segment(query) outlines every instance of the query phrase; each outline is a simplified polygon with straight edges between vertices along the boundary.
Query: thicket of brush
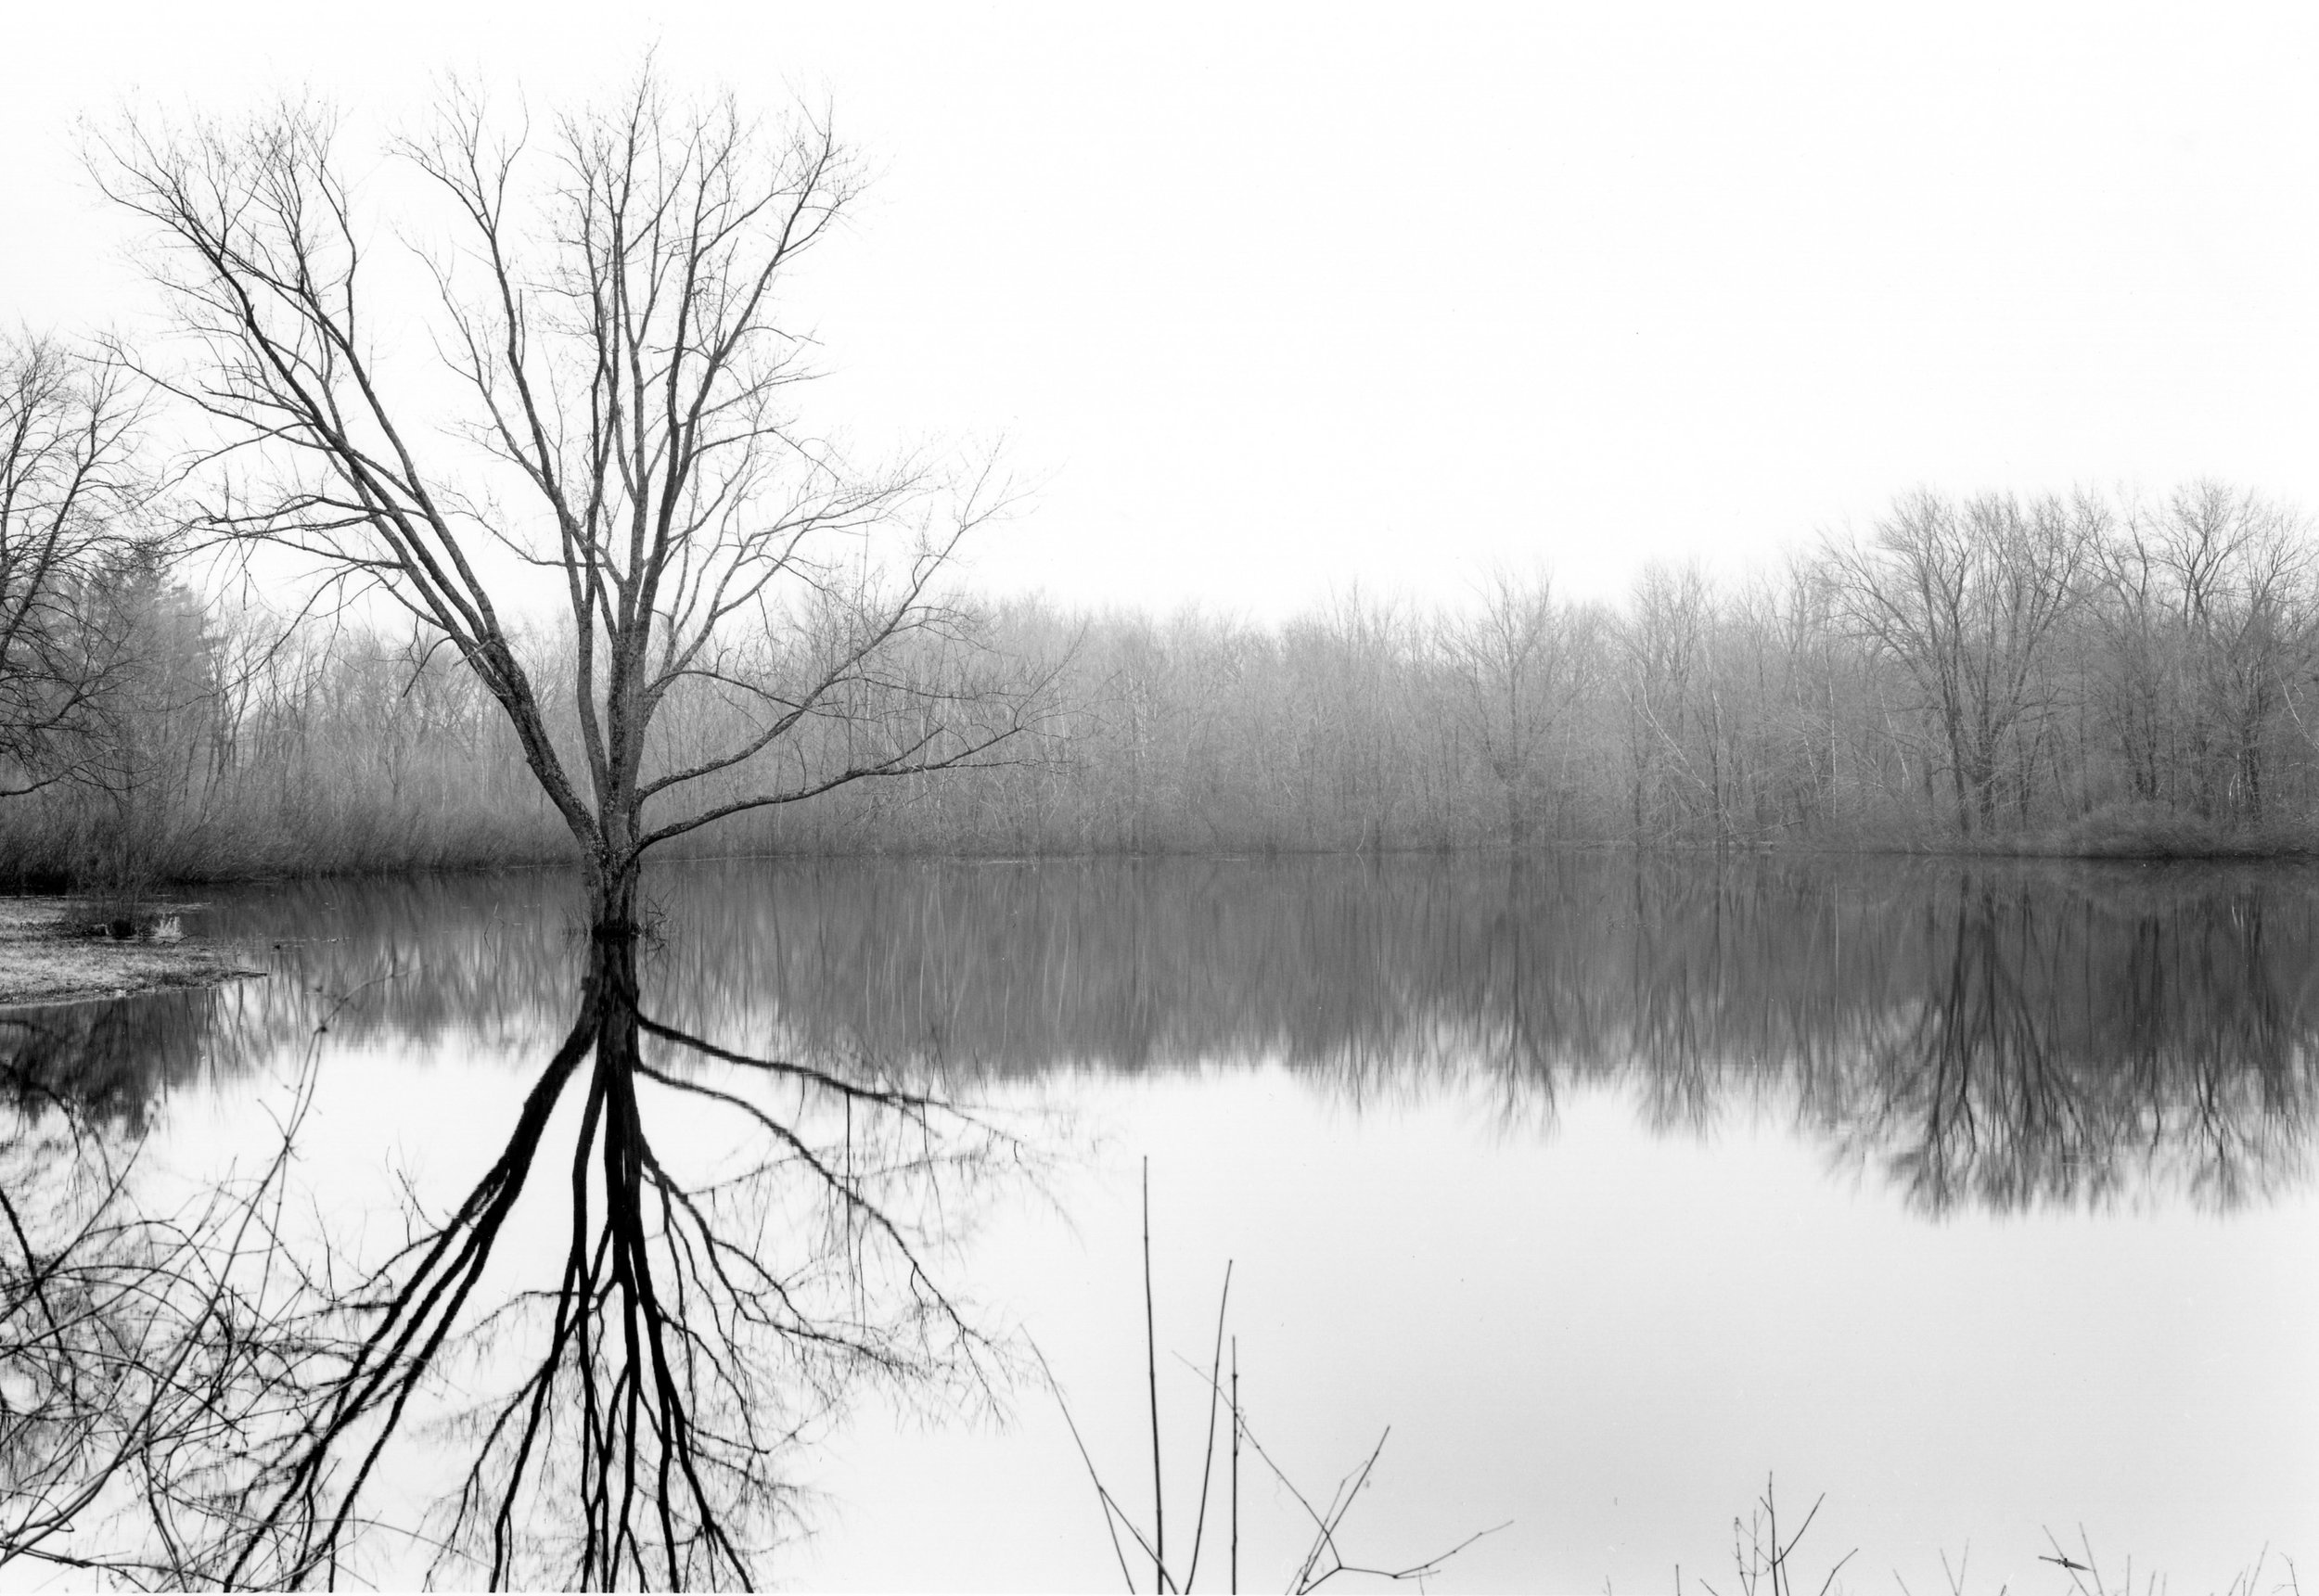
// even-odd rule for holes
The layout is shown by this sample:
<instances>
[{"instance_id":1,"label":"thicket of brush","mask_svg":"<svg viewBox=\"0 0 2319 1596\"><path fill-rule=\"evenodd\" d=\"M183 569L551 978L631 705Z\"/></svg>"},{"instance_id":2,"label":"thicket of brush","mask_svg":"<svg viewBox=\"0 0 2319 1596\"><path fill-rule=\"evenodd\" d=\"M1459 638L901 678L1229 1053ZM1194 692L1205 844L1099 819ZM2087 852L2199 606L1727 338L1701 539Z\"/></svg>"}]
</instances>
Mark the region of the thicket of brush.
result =
<instances>
[{"instance_id":1,"label":"thicket of brush","mask_svg":"<svg viewBox=\"0 0 2319 1596\"><path fill-rule=\"evenodd\" d=\"M2319 679L2319 575L2302 520L2246 492L2197 483L2158 504L1905 498L1863 541L1832 541L1773 576L1720 587L1695 571L1650 570L1618 606L1564 602L1542 577L1498 577L1464 606L1434 610L1353 595L1278 625L1213 612L1071 614L1030 598L987 606L973 634L917 642L895 668L925 677L993 651L1057 666L1033 730L1006 747L1000 766L872 783L703 829L693 851L1234 851L1488 847L1564 841L1973 849L2144 856L2300 850L2311 843L2319 781L2312 719ZM135 621L70 778L0 802L0 879L94 881L549 864L573 855L496 706L447 648L338 620L293 625L144 568L109 602ZM701 707L655 726L671 758L714 731ZM570 642L545 632L531 643L541 679L570 678ZM845 736L841 717L801 728L801 738Z\"/></svg>"}]
</instances>

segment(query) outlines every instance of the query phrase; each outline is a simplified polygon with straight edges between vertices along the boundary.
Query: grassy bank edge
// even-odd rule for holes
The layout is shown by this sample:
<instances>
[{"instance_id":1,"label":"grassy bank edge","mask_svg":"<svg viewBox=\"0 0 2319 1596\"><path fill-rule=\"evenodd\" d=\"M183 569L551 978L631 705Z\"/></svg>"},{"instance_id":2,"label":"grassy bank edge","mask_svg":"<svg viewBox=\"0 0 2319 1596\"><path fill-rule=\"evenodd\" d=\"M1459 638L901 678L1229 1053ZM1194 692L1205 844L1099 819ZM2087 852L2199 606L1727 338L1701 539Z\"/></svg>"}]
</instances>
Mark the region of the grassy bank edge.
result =
<instances>
[{"instance_id":1,"label":"grassy bank edge","mask_svg":"<svg viewBox=\"0 0 2319 1596\"><path fill-rule=\"evenodd\" d=\"M2319 861L2319 820L2230 826L2156 804L2112 804L2068 822L2034 830L1966 836L1940 830L1651 840L1575 837L1536 844L1523 853L1631 851L1645 856L1728 856L2220 862ZM76 882L64 867L19 871L0 879L0 902L58 903L96 910L124 899L147 910L155 890L310 880L410 879L559 873L577 868L579 859L557 849L350 863L327 860L310 869L224 866L159 875L135 889L103 889ZM882 837L856 847L702 849L662 853L659 862L673 866L750 860L1046 862L1157 859L1275 860L1341 857L1513 856L1506 845L1410 844L1382 848L1242 846L1195 848L1038 847L993 842L987 846L901 846ZM82 898L60 898L78 887Z\"/></svg>"},{"instance_id":2,"label":"grassy bank edge","mask_svg":"<svg viewBox=\"0 0 2319 1596\"><path fill-rule=\"evenodd\" d=\"M115 936L116 923L100 900L85 898L0 898L0 1010L110 998L213 985L264 973L237 963L233 950L185 939L178 928L181 914L191 905L157 903L127 921L127 933Z\"/></svg>"}]
</instances>

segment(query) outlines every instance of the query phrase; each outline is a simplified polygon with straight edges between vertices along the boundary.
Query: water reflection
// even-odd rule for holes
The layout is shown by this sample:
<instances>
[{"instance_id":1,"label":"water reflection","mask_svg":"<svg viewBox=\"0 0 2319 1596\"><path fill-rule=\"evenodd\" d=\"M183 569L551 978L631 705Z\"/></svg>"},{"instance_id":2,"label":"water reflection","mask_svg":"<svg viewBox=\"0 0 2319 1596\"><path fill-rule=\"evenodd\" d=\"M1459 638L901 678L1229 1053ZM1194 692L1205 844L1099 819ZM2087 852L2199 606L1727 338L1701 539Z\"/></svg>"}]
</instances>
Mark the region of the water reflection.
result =
<instances>
[{"instance_id":1,"label":"water reflection","mask_svg":"<svg viewBox=\"0 0 2319 1596\"><path fill-rule=\"evenodd\" d=\"M1732 1117L1774 1114L1826 1143L1832 1163L1890 1185L1921 1209L2095 1203L2171 1194L2213 1207L2253 1201L2303 1177L2319 1015L2319 902L2310 873L1854 862L1653 860L1599 853L1517 862L1186 861L1023 865L814 863L685 866L657 878L667 934L639 972L655 1005L697 1034L785 1057L878 1059L954 1084L1073 1070L1139 1072L1277 1061L1361 1100L1478 1078L1523 1123L1549 1123L1561 1094L1579 1087L1624 1091L1653 1127L1700 1136ZM217 928L273 946L281 978L222 993L206 1017L215 1061L269 1056L303 1036L326 994L364 992L341 1025L393 1046L545 1034L577 966L563 884L546 877L365 887L330 884L224 906ZM189 1066L175 1044L144 1053L157 1082Z\"/></svg>"},{"instance_id":2,"label":"water reflection","mask_svg":"<svg viewBox=\"0 0 2319 1596\"><path fill-rule=\"evenodd\" d=\"M1926 929L1927 977L1921 997L1892 1009L1883 1033L1864 1035L1858 1058L1831 1059L1803 1096L1803 1110L1848 1156L1878 1163L1915 1204L1936 1211L1965 1201L1997 1209L2111 1200L2138 1180L2223 1208L2267 1195L2302 1176L2313 1079L2303 973L2280 960L2308 960L2310 920L2300 903L2285 914L2287 948L2274 950L2268 925L2278 906L2252 889L2184 902L2144 891L2128 898L2129 913L2087 898L2056 901L2022 885L1962 877Z\"/></svg>"},{"instance_id":3,"label":"water reflection","mask_svg":"<svg viewBox=\"0 0 2319 1596\"><path fill-rule=\"evenodd\" d=\"M333 1222L311 1181L296 1176L314 1079L311 1067L272 1101L279 1133L263 1156L228 1178L173 1181L138 1169L135 1096L106 1074L65 1085L108 1034L47 1014L26 1018L6 1068L13 1091L0 1165L8 1238L0 1250L0 1461L9 1505L0 1515L0 1563L24 1558L147 1582L290 1588L355 1577L576 1588L752 1586L764 1554L789 1532L790 1453L865 1381L954 1400L985 1391L994 1351L927 1267L996 1166L1022 1163L1014 1135L877 1068L793 1063L711 1043L640 1008L634 946L556 945L577 969L578 1015L525 1092L494 1158L463 1192L404 1192L397 1234ZM173 1048L258 1034L297 1003L216 995L197 1018L173 1009ZM458 987L408 983L364 1022L360 998L333 1004L314 1027L429 1023Z\"/></svg>"},{"instance_id":4,"label":"water reflection","mask_svg":"<svg viewBox=\"0 0 2319 1596\"><path fill-rule=\"evenodd\" d=\"M279 1146L252 1179L228 1176L195 1192L146 1193L137 1188L150 1083L183 1064L208 1005L171 1001L135 1011L17 1010L6 1017L7 1052L0 1054L0 1565L23 1558L147 1584L170 1579L184 1563L168 1539L188 1515L202 1516L251 1436L291 1412L301 1343L272 1329L277 1273L265 1215L289 1161ZM89 1523L141 1500L135 1543L160 1537L160 1551L86 1547L75 1539ZM110 1068L105 1042L143 1034L159 1018L158 1049L135 1072Z\"/></svg>"},{"instance_id":5,"label":"water reflection","mask_svg":"<svg viewBox=\"0 0 2319 1596\"><path fill-rule=\"evenodd\" d=\"M667 924L645 949L591 942L569 917L567 884L548 877L293 887L221 899L206 927L270 961L271 980L130 1002L0 1015L0 1555L148 1583L748 1584L797 1525L796 1455L866 1383L953 1405L986 1391L995 1355L930 1261L1040 1144L954 1104L1069 1071L1121 1077L1280 1065L1341 1102L1476 1093L1539 1136L1580 1093L1618 1094L1659 1135L1712 1139L1728 1124L1776 1122L1823 1149L1830 1168L1928 1215L2181 1201L2216 1209L2264 1202L2304 1180L2312 1110L2319 920L2311 875L1578 855L1498 864L1443 860L689 866L653 882ZM381 1053L446 1072L443 1096L471 1115L485 1077L506 1086L482 1151L436 1181L395 1188L381 1131L336 1156L367 1184L364 1225L340 1223L310 1105ZM213 1167L186 1167L204 1103L260 1134Z\"/></svg>"},{"instance_id":6,"label":"water reflection","mask_svg":"<svg viewBox=\"0 0 2319 1596\"><path fill-rule=\"evenodd\" d=\"M53 1109L70 1119L112 1122L133 1132L142 1131L149 1105L171 1086L197 1079L211 1056L212 1025L218 1010L214 992L181 990L131 1002L39 1005L0 1009L0 1095L22 1117Z\"/></svg>"}]
</instances>

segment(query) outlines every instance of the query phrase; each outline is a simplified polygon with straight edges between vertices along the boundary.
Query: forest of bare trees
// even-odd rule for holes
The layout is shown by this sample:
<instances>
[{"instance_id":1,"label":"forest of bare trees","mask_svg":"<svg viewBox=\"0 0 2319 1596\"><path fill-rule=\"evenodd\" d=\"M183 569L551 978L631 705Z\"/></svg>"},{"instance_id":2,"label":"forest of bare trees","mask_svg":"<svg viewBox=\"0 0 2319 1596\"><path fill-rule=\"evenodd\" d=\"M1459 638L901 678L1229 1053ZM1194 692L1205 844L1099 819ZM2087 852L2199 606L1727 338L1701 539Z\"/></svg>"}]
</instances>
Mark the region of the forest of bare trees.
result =
<instances>
[{"instance_id":1,"label":"forest of bare trees","mask_svg":"<svg viewBox=\"0 0 2319 1596\"><path fill-rule=\"evenodd\" d=\"M1493 572L1465 604L1433 610L1353 594L1277 625L1215 611L1070 613L1033 597L943 600L944 625L889 644L887 668L919 681L958 680L993 658L1048 683L1040 716L996 767L904 775L723 820L685 836L685 851L1297 851L1626 842L1654 846L2026 847L2060 852L2261 850L2302 846L2319 794L2309 709L2319 670L2319 573L2301 517L2250 492L2203 480L2151 499L1903 496L1860 536L1826 538L1776 570L1722 584L1695 569L1646 569L1619 606L1567 601L1543 572ZM502 706L427 628L278 616L243 594L207 596L147 555L92 578L50 576L43 658L103 657L69 746L14 706L70 699L10 658L11 796L0 804L0 860L19 878L188 877L568 862L571 833L539 788ZM569 632L545 628L515 638L557 738L581 661ZM707 698L669 711L668 734L709 747L746 735L743 710ZM6 569L19 609L34 524L11 512ZM746 763L670 813L673 824L749 788Z\"/></svg>"},{"instance_id":2,"label":"forest of bare trees","mask_svg":"<svg viewBox=\"0 0 2319 1596\"><path fill-rule=\"evenodd\" d=\"M786 296L792 271L856 198L856 159L814 112L761 121L733 100L674 96L647 69L625 93L536 127L455 87L427 130L363 153L330 108L293 102L237 122L123 122L90 150L93 181L143 229L162 327L148 344L20 337L0 345L0 873L78 883L558 862L582 867L598 925L630 928L641 861L666 852L1367 850L1615 841L1654 846L2028 847L2061 851L2258 851L2300 847L2311 829L2319 577L2301 515L2236 485L2198 480L2154 496L1903 493L1860 532L1805 537L1782 566L1736 580L1653 567L1615 604L1574 602L1551 582L1558 535L1543 515L1531 567L1485 573L1464 603L1428 608L1353 589L1278 625L1215 610L1070 613L1034 596L964 593L955 555L1017 499L994 459L866 458L814 428L797 397L814 372ZM402 189L354 183L377 160L402 173Z\"/></svg>"}]
</instances>

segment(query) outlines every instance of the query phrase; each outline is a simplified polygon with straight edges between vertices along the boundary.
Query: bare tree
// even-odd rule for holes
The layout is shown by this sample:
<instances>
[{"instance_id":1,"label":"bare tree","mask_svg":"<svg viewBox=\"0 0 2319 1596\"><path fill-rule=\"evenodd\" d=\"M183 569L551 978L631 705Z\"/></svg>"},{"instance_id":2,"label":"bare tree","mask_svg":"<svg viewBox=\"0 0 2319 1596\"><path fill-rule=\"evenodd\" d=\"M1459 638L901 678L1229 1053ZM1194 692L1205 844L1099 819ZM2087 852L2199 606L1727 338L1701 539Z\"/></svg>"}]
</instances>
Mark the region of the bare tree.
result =
<instances>
[{"instance_id":1,"label":"bare tree","mask_svg":"<svg viewBox=\"0 0 2319 1596\"><path fill-rule=\"evenodd\" d=\"M2009 495L1987 494L1959 504L1927 492L1903 498L1878 526L1872 543L1831 542L1825 555L1831 586L1848 621L1871 647L1897 661L1914 683L1949 770L1959 830L1988 829L1997 811L2001 760L2009 738L2051 705L2050 684L2041 671L2044 652L2078 594L2088 557L2107 521L2095 501L2036 500L2025 506Z\"/></svg>"},{"instance_id":2,"label":"bare tree","mask_svg":"<svg viewBox=\"0 0 2319 1596\"><path fill-rule=\"evenodd\" d=\"M1639 576L1620 633L1631 820L1637 839L1679 830L1684 813L1705 811L1711 825L1720 825L1720 774L1705 755L1720 743L1720 704L1709 671L1718 599L1698 567L1676 571L1653 564Z\"/></svg>"},{"instance_id":3,"label":"bare tree","mask_svg":"<svg viewBox=\"0 0 2319 1596\"><path fill-rule=\"evenodd\" d=\"M2230 814L2259 821L2264 813L2276 734L2310 673L2314 644L2314 568L2305 529L2294 514L2218 481L2186 483L2156 507L2135 504L2100 552L2101 703L2136 798L2183 803L2202 815Z\"/></svg>"},{"instance_id":4,"label":"bare tree","mask_svg":"<svg viewBox=\"0 0 2319 1596\"><path fill-rule=\"evenodd\" d=\"M1456 684L1458 710L1503 794L1508 843L1518 849L1529 843L1545 782L1544 748L1572 700L1588 685L1593 627L1591 616L1556 604L1550 580L1541 572L1522 577L1498 569L1482 583L1477 608L1444 619L1438 641Z\"/></svg>"},{"instance_id":5,"label":"bare tree","mask_svg":"<svg viewBox=\"0 0 2319 1596\"><path fill-rule=\"evenodd\" d=\"M292 105L238 129L127 127L96 160L108 192L155 223L166 247L156 268L200 355L174 389L213 416L223 435L199 524L220 536L301 550L337 581L374 585L455 648L507 715L530 768L582 848L595 924L614 935L634 927L638 865L648 849L725 815L800 800L862 779L986 762L1025 726L1025 695L997 689L989 659L959 660L970 622L936 586L966 535L1006 499L988 471L955 484L920 466L864 472L800 423L793 390L813 373L782 297L798 262L826 237L857 191L857 168L824 121L801 114L775 129L750 121L732 100L680 106L646 72L624 99L558 121L544 152L460 92L447 96L430 134L395 147L420 189L447 203L452 247L423 257L428 291L404 303L380 279L331 112ZM577 661L568 683L542 683L521 659L519 593L542 572L559 587ZM683 702L715 705L733 730L711 747L679 746L659 730ZM418 377L391 352L430 339L448 372ZM871 552L887 537L907 542L892 560Z\"/></svg>"},{"instance_id":6,"label":"bare tree","mask_svg":"<svg viewBox=\"0 0 2319 1596\"><path fill-rule=\"evenodd\" d=\"M115 631L104 625L101 591L107 566L135 551L147 490L135 466L142 409L126 372L120 364L80 357L52 338L0 338L0 796L18 796L68 778L85 768L117 657Z\"/></svg>"}]
</instances>

